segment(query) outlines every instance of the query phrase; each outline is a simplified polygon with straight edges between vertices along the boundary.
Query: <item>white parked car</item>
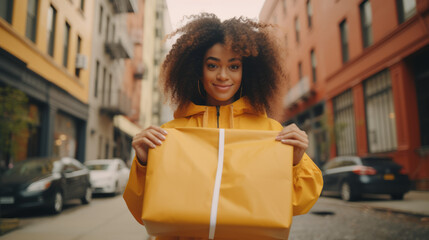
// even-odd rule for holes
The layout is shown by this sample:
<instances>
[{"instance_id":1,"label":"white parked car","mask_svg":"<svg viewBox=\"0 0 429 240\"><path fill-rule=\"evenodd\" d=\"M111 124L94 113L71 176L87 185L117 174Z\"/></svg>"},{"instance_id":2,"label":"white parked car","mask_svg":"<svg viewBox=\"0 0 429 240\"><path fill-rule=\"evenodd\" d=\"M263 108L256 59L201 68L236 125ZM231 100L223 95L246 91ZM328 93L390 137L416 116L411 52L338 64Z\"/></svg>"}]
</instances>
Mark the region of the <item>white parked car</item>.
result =
<instances>
[{"instance_id":1,"label":"white parked car","mask_svg":"<svg viewBox=\"0 0 429 240\"><path fill-rule=\"evenodd\" d=\"M85 161L85 164L90 171L90 180L93 192L94 193L107 193L115 195L123 192L126 186L128 179L130 170L121 159L100 159L96 160Z\"/></svg>"}]
</instances>

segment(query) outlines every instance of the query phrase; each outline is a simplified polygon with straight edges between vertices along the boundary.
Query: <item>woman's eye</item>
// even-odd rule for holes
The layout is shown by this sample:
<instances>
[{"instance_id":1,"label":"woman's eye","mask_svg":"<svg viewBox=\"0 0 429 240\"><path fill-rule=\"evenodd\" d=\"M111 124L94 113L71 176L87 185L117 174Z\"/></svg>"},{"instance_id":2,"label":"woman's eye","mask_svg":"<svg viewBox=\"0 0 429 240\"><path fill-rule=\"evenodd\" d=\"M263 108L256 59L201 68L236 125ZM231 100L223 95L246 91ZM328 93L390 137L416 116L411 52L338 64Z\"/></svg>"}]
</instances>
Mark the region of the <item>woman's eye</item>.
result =
<instances>
[{"instance_id":1,"label":"woman's eye","mask_svg":"<svg viewBox=\"0 0 429 240\"><path fill-rule=\"evenodd\" d=\"M210 69L215 69L217 66L214 64L209 64L211 63L207 64L207 68Z\"/></svg>"},{"instance_id":2,"label":"woman's eye","mask_svg":"<svg viewBox=\"0 0 429 240\"><path fill-rule=\"evenodd\" d=\"M229 67L233 70L238 70L240 67L240 65L233 65Z\"/></svg>"}]
</instances>

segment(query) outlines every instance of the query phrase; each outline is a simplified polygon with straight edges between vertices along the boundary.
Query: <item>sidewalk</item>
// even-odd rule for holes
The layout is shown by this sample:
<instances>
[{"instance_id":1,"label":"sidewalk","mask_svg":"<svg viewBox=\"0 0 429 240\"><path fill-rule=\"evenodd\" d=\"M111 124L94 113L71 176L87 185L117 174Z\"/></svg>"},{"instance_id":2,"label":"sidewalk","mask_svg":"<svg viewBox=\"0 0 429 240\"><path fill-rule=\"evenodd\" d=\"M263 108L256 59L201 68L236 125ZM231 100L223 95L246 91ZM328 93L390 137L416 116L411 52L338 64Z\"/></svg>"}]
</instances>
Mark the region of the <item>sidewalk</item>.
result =
<instances>
[{"instance_id":1,"label":"sidewalk","mask_svg":"<svg viewBox=\"0 0 429 240\"><path fill-rule=\"evenodd\" d=\"M424 217L429 217L429 191L410 191L405 195L403 200L391 200L387 198L376 198L376 197L368 199L364 199L357 202L352 202L355 204L379 210L398 212L408 214L416 215Z\"/></svg>"}]
</instances>

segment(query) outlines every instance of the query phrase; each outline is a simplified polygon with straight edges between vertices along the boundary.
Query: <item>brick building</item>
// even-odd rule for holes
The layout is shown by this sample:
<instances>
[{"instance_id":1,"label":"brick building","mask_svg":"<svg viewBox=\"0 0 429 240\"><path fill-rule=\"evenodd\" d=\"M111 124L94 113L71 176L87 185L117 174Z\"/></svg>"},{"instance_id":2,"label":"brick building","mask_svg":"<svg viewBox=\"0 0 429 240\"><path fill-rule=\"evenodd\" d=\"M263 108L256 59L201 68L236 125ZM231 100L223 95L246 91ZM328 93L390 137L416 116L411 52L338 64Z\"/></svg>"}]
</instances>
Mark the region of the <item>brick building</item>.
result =
<instances>
[{"instance_id":1,"label":"brick building","mask_svg":"<svg viewBox=\"0 0 429 240\"><path fill-rule=\"evenodd\" d=\"M427 93L429 89L429 0L327 0L323 1L311 0L266 0L260 14L260 21L273 23L279 26L278 32L286 47L286 66L289 77L283 104L282 121L286 124L294 121L309 134L310 140L309 154L320 165L337 155L377 155L390 156L400 164L413 181L413 187L422 190L429 190L429 97Z\"/></svg>"}]
</instances>

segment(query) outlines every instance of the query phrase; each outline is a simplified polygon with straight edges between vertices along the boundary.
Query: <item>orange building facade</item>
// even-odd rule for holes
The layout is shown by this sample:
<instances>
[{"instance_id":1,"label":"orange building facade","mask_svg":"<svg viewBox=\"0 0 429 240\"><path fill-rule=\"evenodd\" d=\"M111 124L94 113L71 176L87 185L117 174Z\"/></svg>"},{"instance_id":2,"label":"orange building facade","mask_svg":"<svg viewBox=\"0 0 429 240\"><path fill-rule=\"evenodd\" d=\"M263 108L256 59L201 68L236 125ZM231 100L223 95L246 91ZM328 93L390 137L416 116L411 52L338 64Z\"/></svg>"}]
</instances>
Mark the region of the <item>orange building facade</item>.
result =
<instances>
[{"instance_id":1,"label":"orange building facade","mask_svg":"<svg viewBox=\"0 0 429 240\"><path fill-rule=\"evenodd\" d=\"M281 120L284 124L295 122L308 133L310 140L309 154L317 164L322 165L331 158L340 155L353 155L364 156L373 155L390 156L403 167L403 171L413 180L413 189L429 190L429 0L328 0L324 1L310 0L301 1L293 0L266 0L260 15L260 21L272 23L278 25L278 34L286 47L286 67L289 79L283 90L285 96L282 106L272 109L282 109Z\"/></svg>"}]
</instances>

